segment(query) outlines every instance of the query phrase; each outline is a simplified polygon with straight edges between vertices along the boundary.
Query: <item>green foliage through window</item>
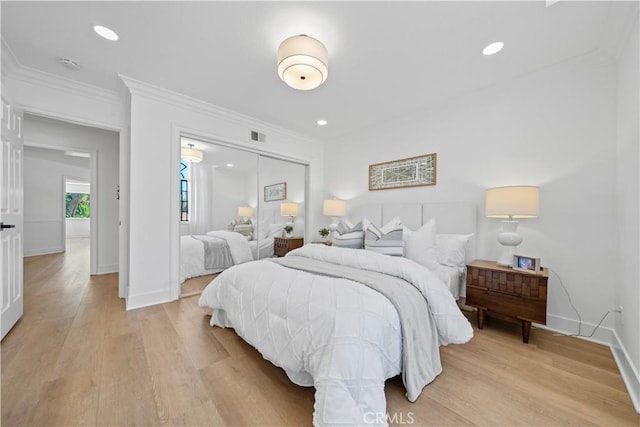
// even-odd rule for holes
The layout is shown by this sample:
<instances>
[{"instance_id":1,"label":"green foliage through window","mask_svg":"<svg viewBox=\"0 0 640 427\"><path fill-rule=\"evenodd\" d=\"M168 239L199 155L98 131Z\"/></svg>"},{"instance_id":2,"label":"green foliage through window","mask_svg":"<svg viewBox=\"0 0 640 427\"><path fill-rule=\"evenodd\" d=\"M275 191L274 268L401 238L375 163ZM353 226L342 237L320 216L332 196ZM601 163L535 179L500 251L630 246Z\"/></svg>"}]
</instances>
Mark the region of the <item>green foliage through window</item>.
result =
<instances>
[{"instance_id":1,"label":"green foliage through window","mask_svg":"<svg viewBox=\"0 0 640 427\"><path fill-rule=\"evenodd\" d=\"M65 214L66 218L90 218L90 194L72 193L66 193L66 207Z\"/></svg>"}]
</instances>

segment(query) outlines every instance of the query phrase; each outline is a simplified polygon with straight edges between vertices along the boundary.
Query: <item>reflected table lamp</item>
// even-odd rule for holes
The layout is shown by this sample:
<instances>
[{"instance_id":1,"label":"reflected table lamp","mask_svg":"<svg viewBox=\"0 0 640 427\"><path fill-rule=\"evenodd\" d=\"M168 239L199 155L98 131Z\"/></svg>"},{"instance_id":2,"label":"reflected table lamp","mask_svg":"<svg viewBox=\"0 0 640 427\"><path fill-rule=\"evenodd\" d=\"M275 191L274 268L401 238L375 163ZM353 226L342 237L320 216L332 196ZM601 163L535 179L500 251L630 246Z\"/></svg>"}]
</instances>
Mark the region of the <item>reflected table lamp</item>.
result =
<instances>
[{"instance_id":1,"label":"reflected table lamp","mask_svg":"<svg viewBox=\"0 0 640 427\"><path fill-rule=\"evenodd\" d=\"M331 217L332 222L329 226L330 233L329 240L332 240L333 236L338 224L340 217L346 217L346 201L342 200L332 199L330 200L324 200L323 205L323 215Z\"/></svg>"},{"instance_id":2,"label":"reflected table lamp","mask_svg":"<svg viewBox=\"0 0 640 427\"><path fill-rule=\"evenodd\" d=\"M240 217L246 220L248 218L252 217L253 211L254 210L250 207L239 207L238 210L238 217Z\"/></svg>"},{"instance_id":3,"label":"reflected table lamp","mask_svg":"<svg viewBox=\"0 0 640 427\"><path fill-rule=\"evenodd\" d=\"M280 204L280 210L281 216L287 217L291 218L289 222L292 226L294 222L294 217L296 217L297 216L299 211L299 207L297 203L287 202L285 202Z\"/></svg>"},{"instance_id":4,"label":"reflected table lamp","mask_svg":"<svg viewBox=\"0 0 640 427\"><path fill-rule=\"evenodd\" d=\"M486 190L486 216L490 218L502 218L502 230L498 235L498 241L502 246L501 252L496 264L503 266L513 266L513 257L517 247L523 240L522 236L516 231L519 223L516 219L531 218L536 218L539 214L539 188L534 186L506 186L493 188Z\"/></svg>"}]
</instances>

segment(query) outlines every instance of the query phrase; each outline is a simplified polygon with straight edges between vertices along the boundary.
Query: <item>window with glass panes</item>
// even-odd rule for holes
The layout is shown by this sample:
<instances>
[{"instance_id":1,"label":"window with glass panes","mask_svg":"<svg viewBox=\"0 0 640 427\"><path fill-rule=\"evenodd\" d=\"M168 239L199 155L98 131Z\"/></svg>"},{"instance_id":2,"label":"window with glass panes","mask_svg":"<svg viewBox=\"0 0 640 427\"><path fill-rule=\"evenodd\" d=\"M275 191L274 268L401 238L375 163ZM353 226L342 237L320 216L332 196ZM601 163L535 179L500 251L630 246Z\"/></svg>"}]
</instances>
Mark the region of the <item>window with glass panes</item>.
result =
<instances>
[{"instance_id":1,"label":"window with glass panes","mask_svg":"<svg viewBox=\"0 0 640 427\"><path fill-rule=\"evenodd\" d=\"M190 171L190 165L188 161L181 160L180 179L180 198L181 220L184 222L189 221L189 193Z\"/></svg>"}]
</instances>

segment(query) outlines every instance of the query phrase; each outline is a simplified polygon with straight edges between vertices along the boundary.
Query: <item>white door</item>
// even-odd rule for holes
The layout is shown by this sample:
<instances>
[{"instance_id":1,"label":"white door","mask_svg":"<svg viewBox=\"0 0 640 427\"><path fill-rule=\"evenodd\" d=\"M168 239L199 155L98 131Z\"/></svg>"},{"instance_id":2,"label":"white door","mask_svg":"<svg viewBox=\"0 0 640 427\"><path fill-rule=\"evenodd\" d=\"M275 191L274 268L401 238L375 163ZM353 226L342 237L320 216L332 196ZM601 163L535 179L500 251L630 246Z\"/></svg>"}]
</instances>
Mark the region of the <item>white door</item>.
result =
<instances>
[{"instance_id":1,"label":"white door","mask_svg":"<svg viewBox=\"0 0 640 427\"><path fill-rule=\"evenodd\" d=\"M2 339L22 316L23 312L23 171L23 140L22 135L23 117L21 112L15 110L2 98L1 144L2 142L0 169L0 266L2 284L1 291L1 313L0 326Z\"/></svg>"}]
</instances>

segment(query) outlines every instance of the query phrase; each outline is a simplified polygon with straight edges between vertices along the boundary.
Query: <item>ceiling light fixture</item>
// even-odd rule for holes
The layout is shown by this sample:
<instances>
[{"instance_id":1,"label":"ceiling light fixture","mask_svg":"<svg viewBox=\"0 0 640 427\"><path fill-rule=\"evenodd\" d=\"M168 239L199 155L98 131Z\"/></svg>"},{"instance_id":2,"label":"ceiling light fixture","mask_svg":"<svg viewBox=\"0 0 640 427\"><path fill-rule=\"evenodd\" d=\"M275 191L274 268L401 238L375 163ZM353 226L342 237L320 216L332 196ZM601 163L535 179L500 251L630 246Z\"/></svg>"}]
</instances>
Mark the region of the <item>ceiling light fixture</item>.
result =
<instances>
[{"instance_id":1,"label":"ceiling light fixture","mask_svg":"<svg viewBox=\"0 0 640 427\"><path fill-rule=\"evenodd\" d=\"M102 37L108 40L112 41L116 41L120 38L119 37L114 31L104 26L98 25L94 25L93 28L96 33Z\"/></svg>"},{"instance_id":2,"label":"ceiling light fixture","mask_svg":"<svg viewBox=\"0 0 640 427\"><path fill-rule=\"evenodd\" d=\"M314 38L304 35L298 35L286 39L279 45L277 58L278 60L278 74L283 81L291 87L300 90L309 90L317 87L326 81L328 74L328 53L326 48L321 42Z\"/></svg>"},{"instance_id":3,"label":"ceiling light fixture","mask_svg":"<svg viewBox=\"0 0 640 427\"><path fill-rule=\"evenodd\" d=\"M320 126L324 126L328 124L327 120L321 119L317 121L317 124Z\"/></svg>"},{"instance_id":4,"label":"ceiling light fixture","mask_svg":"<svg viewBox=\"0 0 640 427\"><path fill-rule=\"evenodd\" d=\"M495 42L488 45L483 49L482 53L487 56L489 56L497 53L503 48L504 44L503 42Z\"/></svg>"},{"instance_id":5,"label":"ceiling light fixture","mask_svg":"<svg viewBox=\"0 0 640 427\"><path fill-rule=\"evenodd\" d=\"M181 159L189 162L196 163L202 162L203 158L203 152L198 150L194 149L194 144L188 144L188 148L181 148Z\"/></svg>"},{"instance_id":6,"label":"ceiling light fixture","mask_svg":"<svg viewBox=\"0 0 640 427\"><path fill-rule=\"evenodd\" d=\"M232 168L235 166L231 163L227 163L226 165L228 168Z\"/></svg>"}]
</instances>

